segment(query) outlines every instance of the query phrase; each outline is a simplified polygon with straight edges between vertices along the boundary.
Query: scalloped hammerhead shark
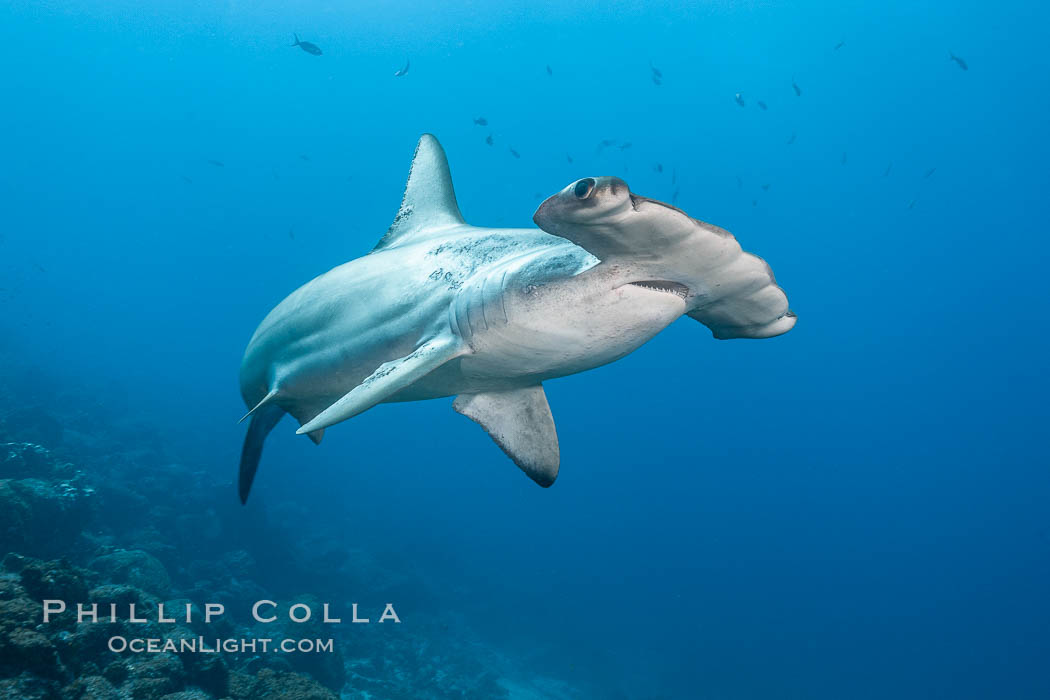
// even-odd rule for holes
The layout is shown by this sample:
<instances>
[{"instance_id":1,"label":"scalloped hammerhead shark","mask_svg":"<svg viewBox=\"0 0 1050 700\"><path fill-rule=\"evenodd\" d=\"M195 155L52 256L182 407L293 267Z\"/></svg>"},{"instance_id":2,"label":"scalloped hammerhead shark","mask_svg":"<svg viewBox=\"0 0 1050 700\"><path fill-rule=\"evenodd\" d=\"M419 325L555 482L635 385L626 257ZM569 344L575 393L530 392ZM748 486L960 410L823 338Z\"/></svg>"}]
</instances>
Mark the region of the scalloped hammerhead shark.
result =
<instances>
[{"instance_id":1,"label":"scalloped hammerhead shark","mask_svg":"<svg viewBox=\"0 0 1050 700\"><path fill-rule=\"evenodd\" d=\"M797 321L765 260L743 251L733 235L669 205L633 194L625 181L615 177L584 177L544 201L532 218L539 229L486 228L468 225L460 214L445 153L435 137L425 133L416 147L400 209L390 228L370 253L334 268L293 292L266 316L247 345L240 372L240 387L251 418L240 460L239 495L246 502L260 460L264 439L286 412L300 423L298 431L319 444L325 429L380 404L455 396L453 408L481 425L513 462L542 487L552 485L561 461L555 425L541 382L599 367L628 355L684 314L708 326L716 339L767 338L788 332Z\"/></svg>"}]
</instances>

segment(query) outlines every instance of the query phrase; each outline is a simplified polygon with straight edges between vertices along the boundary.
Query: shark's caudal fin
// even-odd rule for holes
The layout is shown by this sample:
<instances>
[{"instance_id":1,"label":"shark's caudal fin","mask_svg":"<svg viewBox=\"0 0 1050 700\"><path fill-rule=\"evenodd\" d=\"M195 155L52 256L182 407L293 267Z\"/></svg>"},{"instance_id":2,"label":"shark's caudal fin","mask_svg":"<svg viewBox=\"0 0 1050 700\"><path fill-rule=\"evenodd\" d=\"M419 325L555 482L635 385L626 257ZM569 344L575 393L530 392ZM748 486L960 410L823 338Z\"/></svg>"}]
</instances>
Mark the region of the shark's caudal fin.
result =
<instances>
[{"instance_id":1,"label":"shark's caudal fin","mask_svg":"<svg viewBox=\"0 0 1050 700\"><path fill-rule=\"evenodd\" d=\"M560 453L554 421L542 385L538 385L516 390L459 395L452 404L456 411L472 419L484 428L502 450L534 481L544 487L552 485L559 473Z\"/></svg>"},{"instance_id":2,"label":"shark's caudal fin","mask_svg":"<svg viewBox=\"0 0 1050 700\"><path fill-rule=\"evenodd\" d=\"M409 174L400 208L390 228L373 250L379 250L403 244L434 230L465 223L457 204L446 154L437 139L432 134L424 134L418 142L410 168Z\"/></svg>"},{"instance_id":3,"label":"shark's caudal fin","mask_svg":"<svg viewBox=\"0 0 1050 700\"><path fill-rule=\"evenodd\" d=\"M275 404L266 404L253 409L250 425L243 445L239 471L239 494L242 504L246 503L260 460L265 439L284 414L284 410Z\"/></svg>"}]
</instances>

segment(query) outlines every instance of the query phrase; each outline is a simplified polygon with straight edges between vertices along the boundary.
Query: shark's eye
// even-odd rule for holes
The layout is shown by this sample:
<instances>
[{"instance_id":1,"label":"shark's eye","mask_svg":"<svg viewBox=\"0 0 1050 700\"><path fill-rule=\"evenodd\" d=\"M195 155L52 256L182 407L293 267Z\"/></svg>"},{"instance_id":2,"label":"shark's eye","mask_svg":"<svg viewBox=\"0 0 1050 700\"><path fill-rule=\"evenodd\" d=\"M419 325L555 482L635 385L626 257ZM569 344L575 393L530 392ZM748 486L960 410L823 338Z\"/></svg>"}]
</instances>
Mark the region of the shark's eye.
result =
<instances>
[{"instance_id":1,"label":"shark's eye","mask_svg":"<svg viewBox=\"0 0 1050 700\"><path fill-rule=\"evenodd\" d=\"M595 180L592 178L584 178L577 182L573 190L576 197L580 199L586 199L592 192L595 185Z\"/></svg>"}]
</instances>

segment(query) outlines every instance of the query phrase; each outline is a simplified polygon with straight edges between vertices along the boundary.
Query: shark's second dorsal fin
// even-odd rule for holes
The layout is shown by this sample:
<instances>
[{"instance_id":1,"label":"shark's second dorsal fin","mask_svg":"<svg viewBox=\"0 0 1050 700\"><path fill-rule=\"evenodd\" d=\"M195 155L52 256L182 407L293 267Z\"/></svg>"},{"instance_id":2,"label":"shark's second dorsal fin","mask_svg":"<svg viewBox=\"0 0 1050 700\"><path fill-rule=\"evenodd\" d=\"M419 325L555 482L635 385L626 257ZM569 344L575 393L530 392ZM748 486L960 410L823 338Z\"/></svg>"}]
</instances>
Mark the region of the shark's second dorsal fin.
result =
<instances>
[{"instance_id":1,"label":"shark's second dorsal fin","mask_svg":"<svg viewBox=\"0 0 1050 700\"><path fill-rule=\"evenodd\" d=\"M378 250L403 244L432 230L465 223L457 204L448 163L444 150L436 138L430 134L423 134L418 143L412 161L400 209L388 231L373 249Z\"/></svg>"}]
</instances>

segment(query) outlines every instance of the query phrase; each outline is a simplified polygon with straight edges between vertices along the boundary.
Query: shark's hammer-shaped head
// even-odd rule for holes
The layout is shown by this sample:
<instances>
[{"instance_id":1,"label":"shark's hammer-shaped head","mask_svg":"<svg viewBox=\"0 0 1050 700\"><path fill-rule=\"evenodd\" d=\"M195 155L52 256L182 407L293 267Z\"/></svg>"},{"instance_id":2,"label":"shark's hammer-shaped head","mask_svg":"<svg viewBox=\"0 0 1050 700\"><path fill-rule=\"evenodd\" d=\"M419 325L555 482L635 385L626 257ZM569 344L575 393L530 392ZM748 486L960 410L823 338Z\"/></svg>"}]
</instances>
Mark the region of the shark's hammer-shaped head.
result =
<instances>
[{"instance_id":1,"label":"shark's hammer-shaped head","mask_svg":"<svg viewBox=\"0 0 1050 700\"><path fill-rule=\"evenodd\" d=\"M615 177L587 177L572 183L542 203L533 219L543 231L572 241L601 260L603 264L621 270L617 284L628 284L655 292L676 294L685 300L685 312L711 328L716 338L762 338L781 334L793 327L796 319L765 260L743 251L730 232L693 218L676 207L632 193L625 181Z\"/></svg>"}]
</instances>

